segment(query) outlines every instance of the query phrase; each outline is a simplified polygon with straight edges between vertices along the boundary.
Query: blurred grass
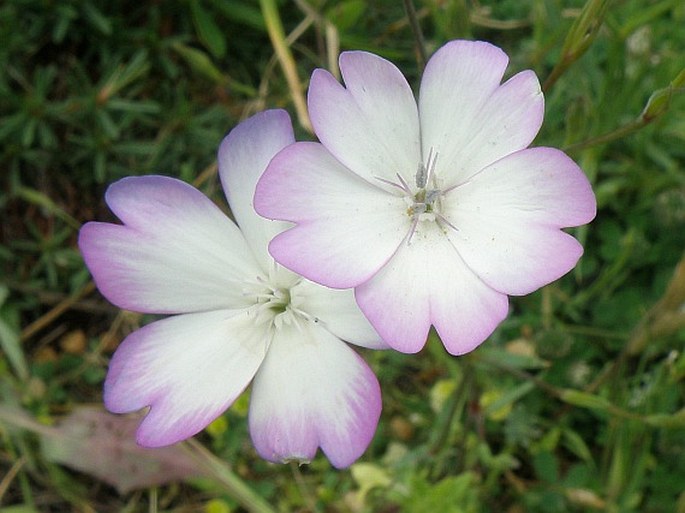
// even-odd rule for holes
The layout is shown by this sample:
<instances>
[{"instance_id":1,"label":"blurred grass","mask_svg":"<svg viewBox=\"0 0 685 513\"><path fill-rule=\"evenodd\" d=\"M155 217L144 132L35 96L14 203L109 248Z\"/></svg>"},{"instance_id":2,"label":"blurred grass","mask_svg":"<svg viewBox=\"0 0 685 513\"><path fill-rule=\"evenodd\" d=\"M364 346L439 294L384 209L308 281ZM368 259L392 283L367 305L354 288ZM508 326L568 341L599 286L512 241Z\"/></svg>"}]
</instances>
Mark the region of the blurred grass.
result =
<instances>
[{"instance_id":1,"label":"blurred grass","mask_svg":"<svg viewBox=\"0 0 685 513\"><path fill-rule=\"evenodd\" d=\"M481 348L464 358L449 358L434 339L419 357L388 353L366 353L382 383L385 409L375 441L360 463L348 471L335 472L322 457L303 468L270 465L256 458L246 431L246 397L199 438L278 511L403 512L685 512L685 321L685 272L681 263L685 246L685 97L682 83L667 90L683 70L685 5L677 0L570 1L554 0L499 1L429 0L414 3L429 54L447 40L461 37L485 39L503 47L511 57L510 73L532 67L546 84L546 121L535 144L567 147L594 183L600 209L596 221L576 233L587 249L579 267L569 276L528 297L513 299L513 314ZM21 408L43 423L51 423L79 404L100 401L107 361L119 340L147 319L117 311L94 293L75 244L79 224L86 221L112 219L102 201L105 185L128 174L162 173L194 182L221 202L213 159L220 139L241 119L263 108L286 107L297 120L292 78L287 81L258 1L148 2L81 0L10 0L0 4L0 126L0 392L4 404ZM242 511L235 498L217 483L194 481L121 495L92 477L48 462L31 432L13 430L0 417L0 513L43 511ZM395 61L416 87L420 73L412 31L400 1L275 1L292 72L305 87L313 67L333 67L338 49L370 49ZM296 126L299 137L308 138L306 126Z\"/></svg>"}]
</instances>

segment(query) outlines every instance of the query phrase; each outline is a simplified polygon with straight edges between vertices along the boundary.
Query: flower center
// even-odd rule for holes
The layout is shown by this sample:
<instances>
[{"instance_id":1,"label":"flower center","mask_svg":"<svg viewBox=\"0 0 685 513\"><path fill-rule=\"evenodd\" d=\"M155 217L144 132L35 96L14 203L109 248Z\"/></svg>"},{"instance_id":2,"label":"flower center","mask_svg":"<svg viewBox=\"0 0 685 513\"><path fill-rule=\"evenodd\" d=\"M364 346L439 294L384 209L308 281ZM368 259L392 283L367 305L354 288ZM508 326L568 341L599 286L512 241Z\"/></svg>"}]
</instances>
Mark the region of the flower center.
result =
<instances>
[{"instance_id":1,"label":"flower center","mask_svg":"<svg viewBox=\"0 0 685 513\"><path fill-rule=\"evenodd\" d=\"M410 244L420 222L436 222L443 231L448 227L458 230L442 213L442 199L452 188L443 191L438 187L435 170L438 155L431 147L426 163L419 162L415 178L415 191L411 188L401 175L397 173L398 183L377 177L377 179L402 191L407 207L406 213L411 219L410 231L406 242Z\"/></svg>"},{"instance_id":2,"label":"flower center","mask_svg":"<svg viewBox=\"0 0 685 513\"><path fill-rule=\"evenodd\" d=\"M253 306L251 308L254 313L257 324L269 323L278 328L284 323L288 324L292 322L293 318L297 312L292 303L291 287L275 286L261 277L257 277L257 282L253 284L248 285L245 290L245 295L249 297Z\"/></svg>"},{"instance_id":3,"label":"flower center","mask_svg":"<svg viewBox=\"0 0 685 513\"><path fill-rule=\"evenodd\" d=\"M278 329L285 324L290 324L299 320L318 322L318 319L310 315L302 309L303 298L298 295L297 288L300 282L300 278L286 271L282 268L275 266L266 279L261 276L257 276L255 281L246 283L243 292L251 305L249 310L254 313L256 324L267 324Z\"/></svg>"},{"instance_id":4,"label":"flower center","mask_svg":"<svg viewBox=\"0 0 685 513\"><path fill-rule=\"evenodd\" d=\"M270 294L266 294L262 301L265 306L277 315L281 314L287 311L288 307L290 306L291 300L290 290L285 288L278 288L272 290Z\"/></svg>"},{"instance_id":5,"label":"flower center","mask_svg":"<svg viewBox=\"0 0 685 513\"><path fill-rule=\"evenodd\" d=\"M418 216L418 221L435 221L436 213L439 214L440 207L439 202L442 192L437 189L427 189L423 188L418 190L412 197L405 197L409 206L406 213L415 220Z\"/></svg>"}]
</instances>

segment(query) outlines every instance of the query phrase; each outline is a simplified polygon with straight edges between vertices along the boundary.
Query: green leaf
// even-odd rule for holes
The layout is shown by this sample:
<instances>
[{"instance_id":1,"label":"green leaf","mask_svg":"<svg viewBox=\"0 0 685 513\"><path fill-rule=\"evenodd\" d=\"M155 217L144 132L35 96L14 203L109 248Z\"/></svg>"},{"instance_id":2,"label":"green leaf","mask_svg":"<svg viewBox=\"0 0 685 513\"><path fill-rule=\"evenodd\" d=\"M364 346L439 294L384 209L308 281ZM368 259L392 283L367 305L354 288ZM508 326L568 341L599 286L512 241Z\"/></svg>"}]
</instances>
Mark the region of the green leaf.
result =
<instances>
[{"instance_id":1,"label":"green leaf","mask_svg":"<svg viewBox=\"0 0 685 513\"><path fill-rule=\"evenodd\" d=\"M75 230L79 230L81 226L81 223L75 219L53 201L50 197L39 191L26 187L19 187L16 191L17 196L27 202L35 205L46 210L57 217L62 220Z\"/></svg>"},{"instance_id":2,"label":"green leaf","mask_svg":"<svg viewBox=\"0 0 685 513\"><path fill-rule=\"evenodd\" d=\"M29 379L29 371L27 363L25 359L18 329L8 318L12 312L9 307L4 305L5 301L9 294L9 289L4 285L0 285L0 346L20 380L25 381Z\"/></svg>"},{"instance_id":3,"label":"green leaf","mask_svg":"<svg viewBox=\"0 0 685 513\"><path fill-rule=\"evenodd\" d=\"M359 486L358 497L363 504L365 498L369 491L375 488L386 488L392 484L392 480L386 469L378 465L371 463L360 462L352 465L350 469L352 477Z\"/></svg>"},{"instance_id":4,"label":"green leaf","mask_svg":"<svg viewBox=\"0 0 685 513\"><path fill-rule=\"evenodd\" d=\"M555 455L550 452L543 451L538 453L534 456L533 463L537 477L543 481L549 483L556 483L559 478L559 465Z\"/></svg>"},{"instance_id":5,"label":"green leaf","mask_svg":"<svg viewBox=\"0 0 685 513\"><path fill-rule=\"evenodd\" d=\"M339 31L344 32L356 25L366 10L366 2L363 0L349 0L337 3L334 3L331 8L327 11L326 16L337 28Z\"/></svg>"},{"instance_id":6,"label":"green leaf","mask_svg":"<svg viewBox=\"0 0 685 513\"><path fill-rule=\"evenodd\" d=\"M477 513L478 509L477 487L478 481L476 474L472 472L465 472L457 476L448 477L435 484L429 483L421 479L414 482L411 488L411 496L404 501L402 512L411 513Z\"/></svg>"},{"instance_id":7,"label":"green leaf","mask_svg":"<svg viewBox=\"0 0 685 513\"><path fill-rule=\"evenodd\" d=\"M549 362L540 358L534 354L528 355L516 353L496 347L481 347L477 356L486 363L490 363L499 366L503 366L511 368L531 370L547 368L550 366Z\"/></svg>"},{"instance_id":8,"label":"green leaf","mask_svg":"<svg viewBox=\"0 0 685 513\"><path fill-rule=\"evenodd\" d=\"M645 422L651 426L675 429L680 429L685 427L685 407L674 414L656 414L650 415L645 418Z\"/></svg>"},{"instance_id":9,"label":"green leaf","mask_svg":"<svg viewBox=\"0 0 685 513\"><path fill-rule=\"evenodd\" d=\"M560 399L565 402L572 405L599 411L608 411L612 406L610 402L605 398L580 391L571 389L566 389L561 391L560 395Z\"/></svg>"},{"instance_id":10,"label":"green leaf","mask_svg":"<svg viewBox=\"0 0 685 513\"><path fill-rule=\"evenodd\" d=\"M250 1L244 2L236 0L227 1L223 0L212 0L213 7L218 10L229 19L237 23L265 32L266 28L265 22L260 10Z\"/></svg>"},{"instance_id":11,"label":"green leaf","mask_svg":"<svg viewBox=\"0 0 685 513\"><path fill-rule=\"evenodd\" d=\"M223 33L213 20L211 15L202 5L200 1L189 1L194 26L200 40L215 58L221 58L225 56L226 52L226 41Z\"/></svg>"},{"instance_id":12,"label":"green leaf","mask_svg":"<svg viewBox=\"0 0 685 513\"><path fill-rule=\"evenodd\" d=\"M105 35L112 35L112 25L109 19L99 10L90 3L86 3L83 6L83 11L87 20L89 21L92 26Z\"/></svg>"},{"instance_id":13,"label":"green leaf","mask_svg":"<svg viewBox=\"0 0 685 513\"><path fill-rule=\"evenodd\" d=\"M511 405L535 389L535 384L531 382L524 382L519 385L503 393L495 400L486 406L484 412L485 415L491 415Z\"/></svg>"},{"instance_id":14,"label":"green leaf","mask_svg":"<svg viewBox=\"0 0 685 513\"><path fill-rule=\"evenodd\" d=\"M602 24L609 5L609 0L588 0L582 10L580 15L575 21L568 33L562 50L562 57L570 61L574 61L580 57L588 48L592 43L596 37Z\"/></svg>"},{"instance_id":15,"label":"green leaf","mask_svg":"<svg viewBox=\"0 0 685 513\"><path fill-rule=\"evenodd\" d=\"M188 46L181 43L174 43L172 47L187 63L194 71L215 83L221 85L225 85L228 81L227 77L214 65L208 55L202 51Z\"/></svg>"},{"instance_id":16,"label":"green leaf","mask_svg":"<svg viewBox=\"0 0 685 513\"><path fill-rule=\"evenodd\" d=\"M0 508L0 513L38 513L38 510L32 506L27 504L19 504L21 505L16 505Z\"/></svg>"},{"instance_id":17,"label":"green leaf","mask_svg":"<svg viewBox=\"0 0 685 513\"><path fill-rule=\"evenodd\" d=\"M106 101L113 96L129 85L145 76L148 72L150 68L150 64L148 54L146 50L140 50L124 65L118 65L114 67L105 80L103 80L98 93L98 100L102 102Z\"/></svg>"},{"instance_id":18,"label":"green leaf","mask_svg":"<svg viewBox=\"0 0 685 513\"><path fill-rule=\"evenodd\" d=\"M562 433L563 435L563 442L564 446L581 459L586 462L590 463L593 461L591 451L581 436L573 430L568 429L564 429Z\"/></svg>"}]
</instances>

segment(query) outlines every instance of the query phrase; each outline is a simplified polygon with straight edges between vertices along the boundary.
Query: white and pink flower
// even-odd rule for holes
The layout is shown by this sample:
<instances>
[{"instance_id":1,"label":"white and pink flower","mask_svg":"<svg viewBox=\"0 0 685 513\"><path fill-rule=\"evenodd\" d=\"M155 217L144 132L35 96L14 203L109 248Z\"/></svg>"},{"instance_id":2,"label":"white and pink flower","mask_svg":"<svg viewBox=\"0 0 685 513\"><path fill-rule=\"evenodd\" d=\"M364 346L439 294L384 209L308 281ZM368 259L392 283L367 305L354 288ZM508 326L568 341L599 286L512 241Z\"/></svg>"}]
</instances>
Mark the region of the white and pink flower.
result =
<instances>
[{"instance_id":1,"label":"white and pink flower","mask_svg":"<svg viewBox=\"0 0 685 513\"><path fill-rule=\"evenodd\" d=\"M112 184L106 194L107 203L124 225L90 222L81 229L79 247L100 291L115 305L132 311L173 315L150 324L127 336L113 357L105 385L106 408L119 414L150 407L136 434L140 444L151 447L169 445L194 435L223 413L252 381L249 415L250 432L258 454L271 461L309 461L320 446L335 467L347 467L363 453L375 432L381 409L380 389L376 378L363 359L341 340L372 348L386 347L356 306L352 291L332 290L313 283L276 264L266 251L269 239L291 225L262 218L255 214L251 201L258 178L276 152L295 142L289 118L284 111L266 111L242 123L226 137L219 151L219 174L237 225L197 189L179 180L161 176L131 177Z\"/></svg>"},{"instance_id":2,"label":"white and pink flower","mask_svg":"<svg viewBox=\"0 0 685 513\"><path fill-rule=\"evenodd\" d=\"M374 54L358 51L342 53L339 61L345 87L326 71L316 70L311 79L308 101L311 120L320 143L303 142L288 146L273 159L257 186L254 206L266 218L290 221L297 225L277 235L268 247L277 262L311 280L334 288L354 288L357 303L384 340L396 350L411 353L421 350L433 324L450 354L464 354L482 343L508 313L508 295L524 295L563 276L575 266L583 251L580 243L561 229L586 224L595 216L596 203L589 183L579 167L560 150L542 147L529 148L543 121L544 102L538 79L532 71L522 71L501 84L509 60L503 50L484 42L452 41L438 50L428 63L422 78L418 104L404 76L393 64Z\"/></svg>"}]
</instances>

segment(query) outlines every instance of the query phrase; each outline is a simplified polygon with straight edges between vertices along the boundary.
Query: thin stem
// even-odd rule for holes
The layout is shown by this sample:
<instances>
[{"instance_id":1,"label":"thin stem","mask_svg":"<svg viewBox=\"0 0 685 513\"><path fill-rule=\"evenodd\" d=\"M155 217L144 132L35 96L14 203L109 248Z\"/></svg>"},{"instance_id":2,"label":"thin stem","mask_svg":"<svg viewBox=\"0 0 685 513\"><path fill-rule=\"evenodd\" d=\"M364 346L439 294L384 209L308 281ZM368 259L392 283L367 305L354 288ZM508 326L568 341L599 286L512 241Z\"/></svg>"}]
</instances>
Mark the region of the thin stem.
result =
<instances>
[{"instance_id":1,"label":"thin stem","mask_svg":"<svg viewBox=\"0 0 685 513\"><path fill-rule=\"evenodd\" d=\"M317 507L315 498L304 479L300 470L299 465L295 462L291 462L290 467L294 478L301 495L304 501L311 512L317 512L321 510Z\"/></svg>"},{"instance_id":2,"label":"thin stem","mask_svg":"<svg viewBox=\"0 0 685 513\"><path fill-rule=\"evenodd\" d=\"M649 343L658 337L673 333L685 326L685 312L681 309L685 299L685 255L684 253L675 269L667 288L662 297L650 310L638 325L624 349L628 356L635 356L641 353Z\"/></svg>"},{"instance_id":3,"label":"thin stem","mask_svg":"<svg viewBox=\"0 0 685 513\"><path fill-rule=\"evenodd\" d=\"M248 511L252 513L276 513L276 510L272 508L269 504L233 472L227 464L216 457L197 441L193 439L189 439L185 444L191 455L199 461L210 473L217 481L221 483L229 495L237 501Z\"/></svg>"},{"instance_id":4,"label":"thin stem","mask_svg":"<svg viewBox=\"0 0 685 513\"><path fill-rule=\"evenodd\" d=\"M75 294L66 298L46 313L23 329L20 334L20 339L22 342L27 340L38 332L49 325L69 309L82 298L95 290L95 285L92 281L87 284Z\"/></svg>"},{"instance_id":5,"label":"thin stem","mask_svg":"<svg viewBox=\"0 0 685 513\"><path fill-rule=\"evenodd\" d=\"M594 41L602 24L610 2L610 0L588 0L584 6L579 16L574 22L566 36L561 53L561 57L554 67L552 71L542 85L543 92L547 92L566 71L573 64L584 54Z\"/></svg>"},{"instance_id":6,"label":"thin stem","mask_svg":"<svg viewBox=\"0 0 685 513\"><path fill-rule=\"evenodd\" d=\"M21 469L27 462L27 457L23 455L15 461L11 467L7 472L0 482L0 501L1 503L4 496L10 485Z\"/></svg>"},{"instance_id":7,"label":"thin stem","mask_svg":"<svg viewBox=\"0 0 685 513\"><path fill-rule=\"evenodd\" d=\"M423 35L415 8L413 4L412 0L404 0L404 5L415 40L417 50L418 62L421 73L422 73L428 59Z\"/></svg>"},{"instance_id":8,"label":"thin stem","mask_svg":"<svg viewBox=\"0 0 685 513\"><path fill-rule=\"evenodd\" d=\"M646 126L665 114L670 107L671 101L673 94L681 93L685 84L685 68L665 87L654 91L648 100L643 110L637 118L632 121L609 132L569 146L565 148L565 151L576 151L597 145L607 143L630 134Z\"/></svg>"},{"instance_id":9,"label":"thin stem","mask_svg":"<svg viewBox=\"0 0 685 513\"><path fill-rule=\"evenodd\" d=\"M437 433L430 442L428 452L428 454L436 454L446 443L453 425L453 421L460 405L463 405L465 395L473 384L473 373L468 363L464 368L464 372L461 381L445 404L438 420L438 425L435 431Z\"/></svg>"},{"instance_id":10,"label":"thin stem","mask_svg":"<svg viewBox=\"0 0 685 513\"><path fill-rule=\"evenodd\" d=\"M544 381L529 373L513 367L492 360L486 357L481 357L481 361L506 372L521 379L529 381L545 392L569 405L579 407L584 407L591 410L596 410L603 411L614 417L645 422L645 416L621 408L604 400L600 397L595 397L588 393L573 389L567 389L559 388Z\"/></svg>"},{"instance_id":11,"label":"thin stem","mask_svg":"<svg viewBox=\"0 0 685 513\"><path fill-rule=\"evenodd\" d=\"M302 85L299 78L296 65L291 51L287 43L284 31L275 0L260 0L261 8L266 27L277 57L282 68L294 103L300 125L311 133L312 128L307 109Z\"/></svg>"},{"instance_id":12,"label":"thin stem","mask_svg":"<svg viewBox=\"0 0 685 513\"><path fill-rule=\"evenodd\" d=\"M547 93L551 88L557 81L573 63L577 59L567 58L563 58L557 62L553 69L544 81L541 88L544 93Z\"/></svg>"},{"instance_id":13,"label":"thin stem","mask_svg":"<svg viewBox=\"0 0 685 513\"><path fill-rule=\"evenodd\" d=\"M158 487L154 486L149 488L148 492L149 500L148 513L158 513L159 509L158 504L159 500L158 499Z\"/></svg>"},{"instance_id":14,"label":"thin stem","mask_svg":"<svg viewBox=\"0 0 685 513\"><path fill-rule=\"evenodd\" d=\"M581 150L601 144L604 144L621 138L644 127L653 120L649 119L639 118L630 122L607 133L576 143L570 145L564 148L564 151L568 152L572 152Z\"/></svg>"},{"instance_id":15,"label":"thin stem","mask_svg":"<svg viewBox=\"0 0 685 513\"><path fill-rule=\"evenodd\" d=\"M299 9L314 21L319 30L323 29L325 39L322 42L326 56L327 69L338 79L340 79L340 74L337 61L340 51L340 41L337 28L329 21L304 0L294 0Z\"/></svg>"}]
</instances>

